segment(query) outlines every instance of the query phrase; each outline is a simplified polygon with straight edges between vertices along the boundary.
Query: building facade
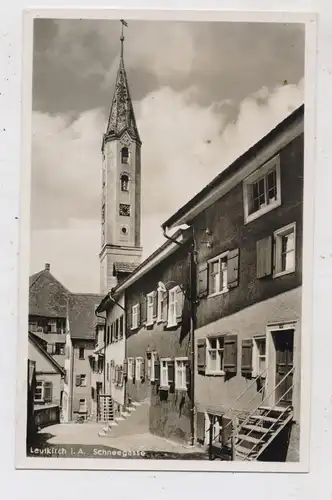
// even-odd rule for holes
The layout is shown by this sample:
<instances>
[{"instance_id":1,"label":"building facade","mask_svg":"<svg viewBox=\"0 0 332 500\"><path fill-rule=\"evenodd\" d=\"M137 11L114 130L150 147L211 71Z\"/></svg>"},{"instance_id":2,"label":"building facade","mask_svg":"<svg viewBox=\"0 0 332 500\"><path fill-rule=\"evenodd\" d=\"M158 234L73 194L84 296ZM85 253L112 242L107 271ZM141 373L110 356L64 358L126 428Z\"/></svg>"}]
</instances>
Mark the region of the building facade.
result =
<instances>
[{"instance_id":1,"label":"building facade","mask_svg":"<svg viewBox=\"0 0 332 500\"><path fill-rule=\"evenodd\" d=\"M304 143L302 106L221 174L165 223L165 229L185 223L194 227L197 253L197 289L199 303L197 307L196 342L195 403L197 413L196 426L197 439L204 444L212 441L220 449L228 440L235 421L239 427L237 438L240 459L257 458L269 460L269 453L277 460L298 460L301 366L300 362L301 334L302 238L303 196L303 161ZM277 428L273 421L278 418L278 437L270 446L257 428L248 431L248 427L258 427L257 422L271 422L270 434Z\"/></svg>"}]
</instances>

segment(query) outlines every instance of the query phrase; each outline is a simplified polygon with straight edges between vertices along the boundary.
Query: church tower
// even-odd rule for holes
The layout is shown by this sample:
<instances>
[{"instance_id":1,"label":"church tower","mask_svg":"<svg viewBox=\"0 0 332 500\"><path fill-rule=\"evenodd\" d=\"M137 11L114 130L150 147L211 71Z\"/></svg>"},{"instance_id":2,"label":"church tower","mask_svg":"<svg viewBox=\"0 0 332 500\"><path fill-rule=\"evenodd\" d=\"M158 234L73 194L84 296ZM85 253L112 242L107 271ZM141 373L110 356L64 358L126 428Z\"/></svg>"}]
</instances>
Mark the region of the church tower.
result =
<instances>
[{"instance_id":1,"label":"church tower","mask_svg":"<svg viewBox=\"0 0 332 500\"><path fill-rule=\"evenodd\" d=\"M127 277L139 264L142 258L141 237L141 143L137 127L125 69L123 53L123 25L127 24L122 20L121 48L120 61L116 79L114 93L106 131L103 137L102 146L102 195L101 220L100 284L101 293L107 293L120 281Z\"/></svg>"}]
</instances>

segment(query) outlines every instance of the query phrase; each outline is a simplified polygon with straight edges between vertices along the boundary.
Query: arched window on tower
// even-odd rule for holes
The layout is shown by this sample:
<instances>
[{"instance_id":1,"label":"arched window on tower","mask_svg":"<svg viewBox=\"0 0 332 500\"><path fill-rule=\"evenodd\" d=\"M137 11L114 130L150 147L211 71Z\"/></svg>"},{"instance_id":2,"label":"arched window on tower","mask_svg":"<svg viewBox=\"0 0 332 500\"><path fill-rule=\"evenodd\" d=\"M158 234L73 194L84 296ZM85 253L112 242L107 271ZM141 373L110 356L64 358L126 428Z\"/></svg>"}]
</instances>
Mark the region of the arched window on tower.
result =
<instances>
[{"instance_id":1,"label":"arched window on tower","mask_svg":"<svg viewBox=\"0 0 332 500\"><path fill-rule=\"evenodd\" d=\"M128 191L129 189L129 175L126 173L122 173L120 177L121 191Z\"/></svg>"},{"instance_id":2,"label":"arched window on tower","mask_svg":"<svg viewBox=\"0 0 332 500\"><path fill-rule=\"evenodd\" d=\"M123 147L121 150L121 161L123 164L127 164L129 159L129 149L127 147Z\"/></svg>"}]
</instances>

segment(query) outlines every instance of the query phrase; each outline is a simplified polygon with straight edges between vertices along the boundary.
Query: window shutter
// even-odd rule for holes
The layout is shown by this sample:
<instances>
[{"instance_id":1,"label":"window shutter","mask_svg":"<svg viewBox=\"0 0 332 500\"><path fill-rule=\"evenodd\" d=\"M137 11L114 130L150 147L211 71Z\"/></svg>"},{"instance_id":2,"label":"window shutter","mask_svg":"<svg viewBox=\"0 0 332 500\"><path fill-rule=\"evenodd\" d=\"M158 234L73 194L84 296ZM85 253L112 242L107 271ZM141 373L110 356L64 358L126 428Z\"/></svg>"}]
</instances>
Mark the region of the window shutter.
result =
<instances>
[{"instance_id":1,"label":"window shutter","mask_svg":"<svg viewBox=\"0 0 332 500\"><path fill-rule=\"evenodd\" d=\"M120 366L119 373L120 371L119 375L120 381L119 379L119 384L122 388L123 384L124 376L124 370L123 366Z\"/></svg>"},{"instance_id":2,"label":"window shutter","mask_svg":"<svg viewBox=\"0 0 332 500\"><path fill-rule=\"evenodd\" d=\"M197 412L196 422L197 430L197 439L200 444L204 444L205 440L205 413L203 412Z\"/></svg>"},{"instance_id":3,"label":"window shutter","mask_svg":"<svg viewBox=\"0 0 332 500\"><path fill-rule=\"evenodd\" d=\"M136 358L133 358L133 378L132 376L133 382L135 382L136 378Z\"/></svg>"},{"instance_id":4,"label":"window shutter","mask_svg":"<svg viewBox=\"0 0 332 500\"><path fill-rule=\"evenodd\" d=\"M162 306L161 318L163 322L167 322L167 317L168 305L167 301L168 297L168 293L167 292L163 292L162 301L161 308Z\"/></svg>"},{"instance_id":5,"label":"window shutter","mask_svg":"<svg viewBox=\"0 0 332 500\"><path fill-rule=\"evenodd\" d=\"M123 314L120 318L119 337L120 340L123 339L124 331L124 316Z\"/></svg>"},{"instance_id":6,"label":"window shutter","mask_svg":"<svg viewBox=\"0 0 332 500\"><path fill-rule=\"evenodd\" d=\"M123 366L123 370L124 378L127 379L128 375L128 360L125 359L124 362Z\"/></svg>"},{"instance_id":7,"label":"window shutter","mask_svg":"<svg viewBox=\"0 0 332 500\"><path fill-rule=\"evenodd\" d=\"M227 258L227 276L228 288L233 288L237 286L238 286L239 280L239 249L235 249L231 251L229 251Z\"/></svg>"},{"instance_id":8,"label":"window shutter","mask_svg":"<svg viewBox=\"0 0 332 500\"><path fill-rule=\"evenodd\" d=\"M189 388L191 384L191 373L189 361L187 361L185 367L186 365L186 384L187 388Z\"/></svg>"},{"instance_id":9,"label":"window shutter","mask_svg":"<svg viewBox=\"0 0 332 500\"><path fill-rule=\"evenodd\" d=\"M141 322L140 322L142 326L146 324L147 320L147 300L145 296L144 298L139 309L140 309L140 312Z\"/></svg>"},{"instance_id":10,"label":"window shutter","mask_svg":"<svg viewBox=\"0 0 332 500\"><path fill-rule=\"evenodd\" d=\"M49 354L53 354L53 344L47 344L47 353Z\"/></svg>"},{"instance_id":11,"label":"window shutter","mask_svg":"<svg viewBox=\"0 0 332 500\"><path fill-rule=\"evenodd\" d=\"M127 326L128 330L131 330L132 326L132 309L131 307L128 311L127 316Z\"/></svg>"},{"instance_id":12,"label":"window shutter","mask_svg":"<svg viewBox=\"0 0 332 500\"><path fill-rule=\"evenodd\" d=\"M75 382L76 387L80 386L80 375L76 375Z\"/></svg>"},{"instance_id":13,"label":"window shutter","mask_svg":"<svg viewBox=\"0 0 332 500\"><path fill-rule=\"evenodd\" d=\"M201 298L207 296L208 292L208 266L207 262L203 262L203 263L198 264L197 274L198 278L197 289L198 297Z\"/></svg>"},{"instance_id":14,"label":"window shutter","mask_svg":"<svg viewBox=\"0 0 332 500\"><path fill-rule=\"evenodd\" d=\"M253 346L253 340L251 339L243 339L242 342L241 363L241 372L242 376L246 377L250 377L252 376L253 368L252 364Z\"/></svg>"},{"instance_id":15,"label":"window shutter","mask_svg":"<svg viewBox=\"0 0 332 500\"><path fill-rule=\"evenodd\" d=\"M198 339L197 342L197 367L198 373L203 374L205 374L206 368L206 339Z\"/></svg>"},{"instance_id":16,"label":"window shutter","mask_svg":"<svg viewBox=\"0 0 332 500\"><path fill-rule=\"evenodd\" d=\"M161 361L157 360L154 363L154 382L158 387L160 384L160 362Z\"/></svg>"},{"instance_id":17,"label":"window shutter","mask_svg":"<svg viewBox=\"0 0 332 500\"><path fill-rule=\"evenodd\" d=\"M142 381L145 379L145 368L146 362L145 364L145 359L143 358L141 362L141 368L140 377Z\"/></svg>"},{"instance_id":18,"label":"window shutter","mask_svg":"<svg viewBox=\"0 0 332 500\"><path fill-rule=\"evenodd\" d=\"M182 290L179 286L176 292L176 319L178 323L181 322L182 318L182 311L183 309L184 295Z\"/></svg>"},{"instance_id":19,"label":"window shutter","mask_svg":"<svg viewBox=\"0 0 332 500\"><path fill-rule=\"evenodd\" d=\"M225 372L235 374L237 371L237 335L226 335L224 342L224 368Z\"/></svg>"},{"instance_id":20,"label":"window shutter","mask_svg":"<svg viewBox=\"0 0 332 500\"><path fill-rule=\"evenodd\" d=\"M156 318L157 316L157 293L155 290L153 293L153 318Z\"/></svg>"},{"instance_id":21,"label":"window shutter","mask_svg":"<svg viewBox=\"0 0 332 500\"><path fill-rule=\"evenodd\" d=\"M257 272L257 278L262 278L271 275L272 271L272 238L273 237L269 236L265 238L256 242Z\"/></svg>"},{"instance_id":22,"label":"window shutter","mask_svg":"<svg viewBox=\"0 0 332 500\"><path fill-rule=\"evenodd\" d=\"M51 403L52 401L52 382L44 382L44 401L47 402Z\"/></svg>"},{"instance_id":23,"label":"window shutter","mask_svg":"<svg viewBox=\"0 0 332 500\"><path fill-rule=\"evenodd\" d=\"M175 365L174 361L169 361L168 364L168 378L169 392L172 393L174 392L175 388Z\"/></svg>"}]
</instances>

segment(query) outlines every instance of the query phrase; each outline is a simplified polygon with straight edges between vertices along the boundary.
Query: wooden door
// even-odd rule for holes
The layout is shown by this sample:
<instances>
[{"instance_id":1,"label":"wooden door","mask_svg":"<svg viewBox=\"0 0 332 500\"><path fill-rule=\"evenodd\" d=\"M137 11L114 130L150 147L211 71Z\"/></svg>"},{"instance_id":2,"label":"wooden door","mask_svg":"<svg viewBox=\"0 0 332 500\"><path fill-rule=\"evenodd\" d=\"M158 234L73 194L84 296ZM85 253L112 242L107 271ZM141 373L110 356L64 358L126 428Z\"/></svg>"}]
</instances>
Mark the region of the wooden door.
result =
<instances>
[{"instance_id":1,"label":"wooden door","mask_svg":"<svg viewBox=\"0 0 332 500\"><path fill-rule=\"evenodd\" d=\"M289 372L293 367L294 341L294 330L285 330L275 334L276 358L276 378L275 382L276 386L275 395L275 404L279 406L292 404L292 397L293 391L292 387L293 381L293 372L289 373Z\"/></svg>"}]
</instances>

